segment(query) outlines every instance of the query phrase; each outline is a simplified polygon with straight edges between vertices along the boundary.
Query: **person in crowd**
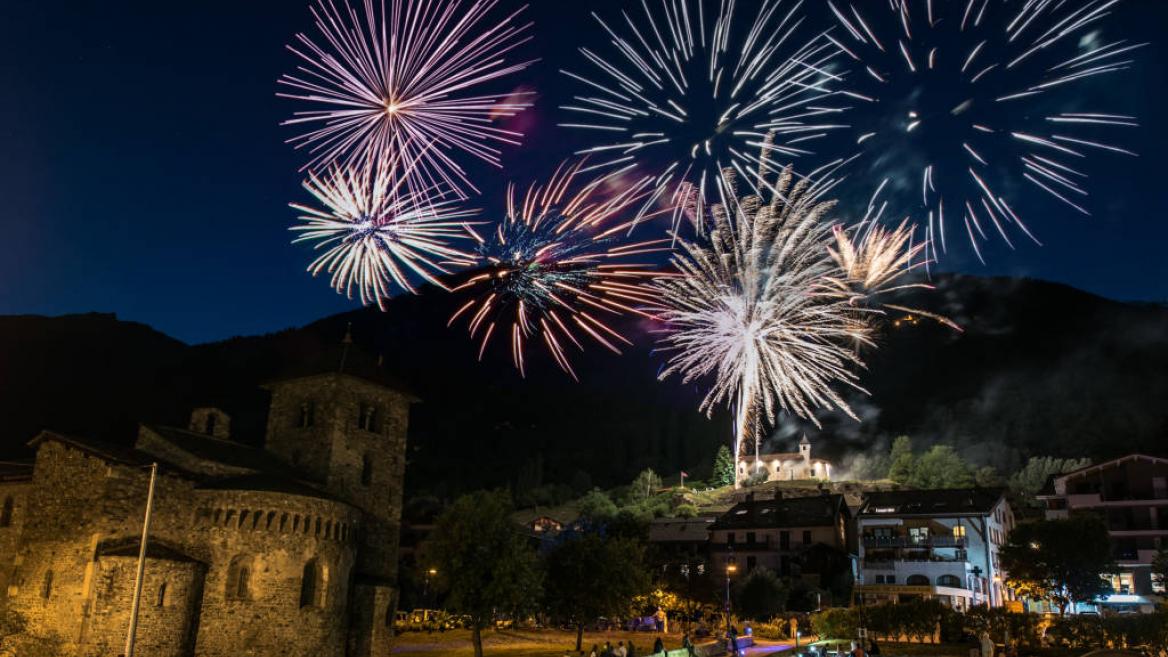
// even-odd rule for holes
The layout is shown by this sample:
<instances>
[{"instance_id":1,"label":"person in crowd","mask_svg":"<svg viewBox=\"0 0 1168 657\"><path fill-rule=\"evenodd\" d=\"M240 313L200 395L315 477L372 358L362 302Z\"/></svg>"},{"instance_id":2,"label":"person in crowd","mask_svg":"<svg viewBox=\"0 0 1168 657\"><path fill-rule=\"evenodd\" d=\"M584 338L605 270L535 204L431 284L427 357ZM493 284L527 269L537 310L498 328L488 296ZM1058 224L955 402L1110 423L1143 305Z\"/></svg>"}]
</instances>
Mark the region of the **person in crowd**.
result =
<instances>
[{"instance_id":1,"label":"person in crowd","mask_svg":"<svg viewBox=\"0 0 1168 657\"><path fill-rule=\"evenodd\" d=\"M852 641L851 644L851 649L849 653L850 657L868 657L868 654L858 642Z\"/></svg>"},{"instance_id":2,"label":"person in crowd","mask_svg":"<svg viewBox=\"0 0 1168 657\"><path fill-rule=\"evenodd\" d=\"M625 646L624 641L619 641L614 653L615 657L627 657L627 650Z\"/></svg>"},{"instance_id":3,"label":"person in crowd","mask_svg":"<svg viewBox=\"0 0 1168 657\"><path fill-rule=\"evenodd\" d=\"M732 656L737 657L740 655L738 644L738 633L735 626L731 625L727 633L727 637L728 651Z\"/></svg>"},{"instance_id":4,"label":"person in crowd","mask_svg":"<svg viewBox=\"0 0 1168 657\"><path fill-rule=\"evenodd\" d=\"M683 634L682 641L682 647L691 657L695 657L695 647L692 641L688 632Z\"/></svg>"},{"instance_id":5,"label":"person in crowd","mask_svg":"<svg viewBox=\"0 0 1168 657\"><path fill-rule=\"evenodd\" d=\"M664 646L662 638L660 636L656 638L653 647L653 654L656 655L665 651Z\"/></svg>"},{"instance_id":6,"label":"person in crowd","mask_svg":"<svg viewBox=\"0 0 1168 657\"><path fill-rule=\"evenodd\" d=\"M876 641L872 640L869 645L868 654L872 657L880 657L880 650L878 645Z\"/></svg>"},{"instance_id":7,"label":"person in crowd","mask_svg":"<svg viewBox=\"0 0 1168 657\"><path fill-rule=\"evenodd\" d=\"M594 644L588 657L601 657L599 647L597 644Z\"/></svg>"}]
</instances>

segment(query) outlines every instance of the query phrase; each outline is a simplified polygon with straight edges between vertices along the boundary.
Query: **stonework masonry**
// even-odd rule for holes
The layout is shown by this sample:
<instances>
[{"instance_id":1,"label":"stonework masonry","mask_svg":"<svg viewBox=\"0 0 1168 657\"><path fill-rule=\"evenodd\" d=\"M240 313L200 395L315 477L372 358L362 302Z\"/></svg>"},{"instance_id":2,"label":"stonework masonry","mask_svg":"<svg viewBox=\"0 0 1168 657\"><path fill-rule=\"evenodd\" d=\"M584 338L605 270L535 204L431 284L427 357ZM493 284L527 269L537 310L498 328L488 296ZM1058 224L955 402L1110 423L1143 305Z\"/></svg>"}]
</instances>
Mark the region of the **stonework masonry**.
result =
<instances>
[{"instance_id":1,"label":"stonework masonry","mask_svg":"<svg viewBox=\"0 0 1168 657\"><path fill-rule=\"evenodd\" d=\"M68 656L111 657L122 653L129 618L151 462L159 466L140 610L136 654L141 657L386 657L397 599L396 566L409 405L414 398L371 378L336 371L269 383L272 396L264 449L252 448L229 437L230 418L217 409L197 408L187 429L144 426L132 450L46 431L32 441L36 462L27 474L0 473L0 602L26 617L30 634L60 638Z\"/></svg>"}]
</instances>

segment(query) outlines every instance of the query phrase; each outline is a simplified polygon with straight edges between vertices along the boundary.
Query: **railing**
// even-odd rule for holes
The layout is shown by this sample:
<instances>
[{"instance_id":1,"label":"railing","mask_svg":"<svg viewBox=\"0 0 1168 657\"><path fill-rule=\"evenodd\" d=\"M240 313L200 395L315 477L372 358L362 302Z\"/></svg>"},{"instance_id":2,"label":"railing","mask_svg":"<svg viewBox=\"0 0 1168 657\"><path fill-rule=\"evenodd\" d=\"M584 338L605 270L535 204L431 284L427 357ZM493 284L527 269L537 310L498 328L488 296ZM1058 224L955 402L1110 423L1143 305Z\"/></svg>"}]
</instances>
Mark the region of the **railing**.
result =
<instances>
[{"instance_id":1,"label":"railing","mask_svg":"<svg viewBox=\"0 0 1168 657\"><path fill-rule=\"evenodd\" d=\"M932 536L922 537L900 536L879 536L869 535L863 537L864 547L950 547L965 548L965 539L949 536Z\"/></svg>"}]
</instances>

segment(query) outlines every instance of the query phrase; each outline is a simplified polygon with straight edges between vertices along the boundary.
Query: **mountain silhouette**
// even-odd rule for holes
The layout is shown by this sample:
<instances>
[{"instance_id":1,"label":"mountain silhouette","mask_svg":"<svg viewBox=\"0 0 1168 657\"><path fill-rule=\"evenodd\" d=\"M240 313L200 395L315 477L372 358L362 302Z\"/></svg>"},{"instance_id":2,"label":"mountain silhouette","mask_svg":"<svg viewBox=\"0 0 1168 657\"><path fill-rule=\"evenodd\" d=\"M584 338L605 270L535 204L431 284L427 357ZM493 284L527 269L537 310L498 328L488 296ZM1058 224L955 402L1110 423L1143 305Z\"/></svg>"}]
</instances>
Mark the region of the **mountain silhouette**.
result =
<instances>
[{"instance_id":1,"label":"mountain silhouette","mask_svg":"<svg viewBox=\"0 0 1168 657\"><path fill-rule=\"evenodd\" d=\"M701 477L718 445L730 441L731 421L724 409L708 419L697 411L704 382L657 381L664 356L652 351L652 322L640 318L621 320L632 345L618 357L597 344L572 357L579 383L556 368L539 343L533 342L526 380L513 369L505 340L497 340L481 363L463 325L445 326L460 299L428 287L420 295L394 298L383 311L367 308L331 316L296 329L189 346L147 327L106 314L0 317L0 457L28 458L26 442L42 429L86 435L120 444L131 443L138 421L183 425L192 406L215 405L232 415L233 434L245 443L261 443L267 403L262 383L329 356L349 330L357 346L423 400L410 414L408 489L443 494L483 486L556 482L610 485L625 482L646 466L668 474L684 469ZM1163 453L1168 416L1168 308L1111 301L1065 286L1036 280L939 275L934 290L909 290L897 302L944 314L963 325L960 333L930 320L890 313L878 338L878 349L866 351L861 383L872 395L850 394L861 423L834 412L821 415L822 427L784 417L765 447L786 451L806 432L817 454L845 463L851 455L885 449L891 436L909 434L917 444L951 443L972 460L1008 471L1032 455L1108 457L1135 451Z\"/></svg>"}]
</instances>

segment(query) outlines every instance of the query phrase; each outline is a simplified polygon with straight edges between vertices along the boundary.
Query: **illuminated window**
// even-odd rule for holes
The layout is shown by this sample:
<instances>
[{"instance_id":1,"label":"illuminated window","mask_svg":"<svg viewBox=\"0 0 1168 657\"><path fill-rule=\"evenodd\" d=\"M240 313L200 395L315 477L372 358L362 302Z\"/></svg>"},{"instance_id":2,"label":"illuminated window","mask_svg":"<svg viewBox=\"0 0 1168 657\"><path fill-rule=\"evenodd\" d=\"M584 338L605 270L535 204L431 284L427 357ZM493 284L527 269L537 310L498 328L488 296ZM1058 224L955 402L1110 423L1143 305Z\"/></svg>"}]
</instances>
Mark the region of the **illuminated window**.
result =
<instances>
[{"instance_id":1,"label":"illuminated window","mask_svg":"<svg viewBox=\"0 0 1168 657\"><path fill-rule=\"evenodd\" d=\"M966 528L962 525L958 525L953 527L953 537L956 539L964 539L966 536Z\"/></svg>"}]
</instances>

